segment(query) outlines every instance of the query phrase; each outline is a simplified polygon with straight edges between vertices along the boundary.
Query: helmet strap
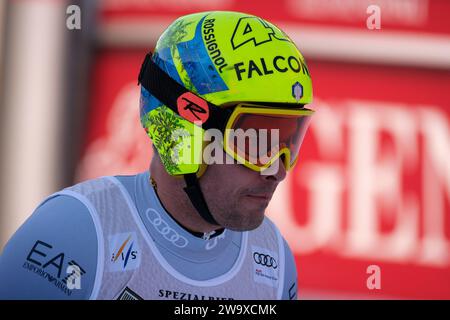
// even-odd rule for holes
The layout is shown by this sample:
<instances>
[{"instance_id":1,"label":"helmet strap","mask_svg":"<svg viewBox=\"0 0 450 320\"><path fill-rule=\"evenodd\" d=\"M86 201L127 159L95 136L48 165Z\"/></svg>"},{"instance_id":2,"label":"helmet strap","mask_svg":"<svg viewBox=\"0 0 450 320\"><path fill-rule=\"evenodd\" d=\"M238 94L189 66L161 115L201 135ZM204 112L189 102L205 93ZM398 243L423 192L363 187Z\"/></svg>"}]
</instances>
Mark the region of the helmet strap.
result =
<instances>
[{"instance_id":1,"label":"helmet strap","mask_svg":"<svg viewBox=\"0 0 450 320\"><path fill-rule=\"evenodd\" d=\"M195 173L191 173L186 175L185 173L184 178L186 185L184 189L190 200L193 205L202 218L210 224L219 225L212 215L208 207L199 184L198 179Z\"/></svg>"}]
</instances>

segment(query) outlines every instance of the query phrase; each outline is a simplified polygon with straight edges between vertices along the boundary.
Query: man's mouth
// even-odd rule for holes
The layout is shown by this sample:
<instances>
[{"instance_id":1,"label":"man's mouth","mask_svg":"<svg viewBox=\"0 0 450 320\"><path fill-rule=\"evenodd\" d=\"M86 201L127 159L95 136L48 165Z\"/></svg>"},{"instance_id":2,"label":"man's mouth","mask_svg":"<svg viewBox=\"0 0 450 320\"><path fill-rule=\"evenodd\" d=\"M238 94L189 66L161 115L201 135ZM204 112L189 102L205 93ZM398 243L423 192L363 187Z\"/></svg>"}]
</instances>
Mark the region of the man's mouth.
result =
<instances>
[{"instance_id":1,"label":"man's mouth","mask_svg":"<svg viewBox=\"0 0 450 320\"><path fill-rule=\"evenodd\" d=\"M272 196L272 194L248 194L245 196L252 198L263 200L270 200Z\"/></svg>"}]
</instances>

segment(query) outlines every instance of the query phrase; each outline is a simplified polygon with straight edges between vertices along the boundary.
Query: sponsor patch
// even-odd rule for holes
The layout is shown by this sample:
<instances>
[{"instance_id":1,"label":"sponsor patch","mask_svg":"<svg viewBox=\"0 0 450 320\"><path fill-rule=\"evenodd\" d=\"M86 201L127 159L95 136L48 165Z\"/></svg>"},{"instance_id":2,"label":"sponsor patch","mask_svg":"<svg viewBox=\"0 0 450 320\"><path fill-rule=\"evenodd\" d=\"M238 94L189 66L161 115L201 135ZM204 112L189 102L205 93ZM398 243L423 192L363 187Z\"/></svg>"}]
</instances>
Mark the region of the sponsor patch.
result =
<instances>
[{"instance_id":1,"label":"sponsor patch","mask_svg":"<svg viewBox=\"0 0 450 320\"><path fill-rule=\"evenodd\" d=\"M177 100L177 104L178 112L181 116L191 122L198 122L202 123L206 122L209 117L209 107L206 101L201 98L190 92L186 92L179 96Z\"/></svg>"},{"instance_id":2,"label":"sponsor patch","mask_svg":"<svg viewBox=\"0 0 450 320\"><path fill-rule=\"evenodd\" d=\"M135 232L131 232L129 233L124 233L113 235L109 237L109 254L110 258L108 262L108 270L113 272L122 271L127 271L135 269L139 267L141 258L141 254L138 241Z\"/></svg>"},{"instance_id":3,"label":"sponsor patch","mask_svg":"<svg viewBox=\"0 0 450 320\"><path fill-rule=\"evenodd\" d=\"M82 280L86 272L79 263L72 259L65 253L55 248L53 244L47 243L41 240L36 240L34 244L31 248L22 266L25 269L39 276L49 284L59 289L68 296L72 295L73 290L80 289L82 288Z\"/></svg>"},{"instance_id":4,"label":"sponsor patch","mask_svg":"<svg viewBox=\"0 0 450 320\"><path fill-rule=\"evenodd\" d=\"M278 284L279 274L280 265L279 264L278 254L273 251L268 250L257 246L252 246L252 250L253 274L253 278L255 282L264 284L275 288Z\"/></svg>"},{"instance_id":5,"label":"sponsor patch","mask_svg":"<svg viewBox=\"0 0 450 320\"><path fill-rule=\"evenodd\" d=\"M298 102L303 96L303 89L302 85L298 82L296 82L292 87L292 95Z\"/></svg>"}]
</instances>

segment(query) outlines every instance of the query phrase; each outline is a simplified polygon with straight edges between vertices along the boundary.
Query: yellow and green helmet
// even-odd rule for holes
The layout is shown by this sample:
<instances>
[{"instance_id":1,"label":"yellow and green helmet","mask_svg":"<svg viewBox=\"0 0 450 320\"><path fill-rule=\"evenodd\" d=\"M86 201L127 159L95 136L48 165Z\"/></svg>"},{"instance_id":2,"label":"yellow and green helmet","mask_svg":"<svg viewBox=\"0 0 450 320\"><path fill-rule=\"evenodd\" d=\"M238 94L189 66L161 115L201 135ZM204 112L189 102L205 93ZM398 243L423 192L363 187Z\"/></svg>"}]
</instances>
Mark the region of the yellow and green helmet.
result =
<instances>
[{"instance_id":1,"label":"yellow and green helmet","mask_svg":"<svg viewBox=\"0 0 450 320\"><path fill-rule=\"evenodd\" d=\"M212 104L226 109L243 102L271 105L282 105L286 108L301 108L312 101L312 83L308 68L302 55L292 40L278 27L263 19L252 15L238 12L214 11L187 15L179 18L172 23L159 38L151 60L165 73L188 91ZM142 125L151 139L159 154L167 172L172 175L179 175L197 173L201 167L202 138L204 129L194 124L191 120L178 114L157 98L158 94L141 84L140 117Z\"/></svg>"}]
</instances>

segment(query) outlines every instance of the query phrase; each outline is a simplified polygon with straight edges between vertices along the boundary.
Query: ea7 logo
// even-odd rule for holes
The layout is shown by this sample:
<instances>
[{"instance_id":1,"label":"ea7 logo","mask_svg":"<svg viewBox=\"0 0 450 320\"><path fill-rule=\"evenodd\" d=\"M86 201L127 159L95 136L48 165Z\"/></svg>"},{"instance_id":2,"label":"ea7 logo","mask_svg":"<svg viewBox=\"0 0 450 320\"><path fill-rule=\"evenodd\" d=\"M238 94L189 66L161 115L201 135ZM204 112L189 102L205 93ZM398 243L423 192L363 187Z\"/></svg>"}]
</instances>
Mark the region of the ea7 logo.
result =
<instances>
[{"instance_id":1,"label":"ea7 logo","mask_svg":"<svg viewBox=\"0 0 450 320\"><path fill-rule=\"evenodd\" d=\"M31 249L27 256L26 261L23 266L25 268L36 273L37 274L46 279L67 294L70 293L66 290L81 289L81 278L86 272L75 260L69 259L65 253L56 251L53 246L41 240L37 240ZM64 278L61 278L63 269L68 273Z\"/></svg>"}]
</instances>

